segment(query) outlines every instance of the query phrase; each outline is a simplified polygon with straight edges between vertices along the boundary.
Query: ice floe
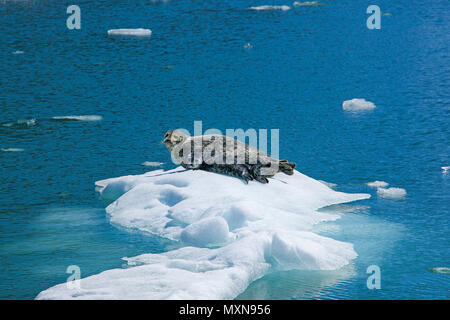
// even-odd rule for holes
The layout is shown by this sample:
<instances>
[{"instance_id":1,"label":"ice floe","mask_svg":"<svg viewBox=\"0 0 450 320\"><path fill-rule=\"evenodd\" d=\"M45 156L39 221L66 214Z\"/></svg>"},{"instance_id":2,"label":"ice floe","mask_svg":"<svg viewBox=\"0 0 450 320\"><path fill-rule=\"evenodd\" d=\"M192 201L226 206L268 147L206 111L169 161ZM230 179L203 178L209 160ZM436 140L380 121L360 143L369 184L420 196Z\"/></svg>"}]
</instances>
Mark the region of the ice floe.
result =
<instances>
[{"instance_id":1,"label":"ice floe","mask_svg":"<svg viewBox=\"0 0 450 320\"><path fill-rule=\"evenodd\" d=\"M100 121L104 118L102 116L98 115L69 115L67 116L58 116L52 117L53 120L68 121Z\"/></svg>"},{"instance_id":2,"label":"ice floe","mask_svg":"<svg viewBox=\"0 0 450 320\"><path fill-rule=\"evenodd\" d=\"M448 274L450 274L450 268L448 267L432 267L434 268L430 268L429 271L433 273Z\"/></svg>"},{"instance_id":3,"label":"ice floe","mask_svg":"<svg viewBox=\"0 0 450 320\"><path fill-rule=\"evenodd\" d=\"M36 119L32 118L34 119L21 119L17 120L17 124L19 125L34 126L36 123Z\"/></svg>"},{"instance_id":4,"label":"ice floe","mask_svg":"<svg viewBox=\"0 0 450 320\"><path fill-rule=\"evenodd\" d=\"M261 5L263 6L258 6L250 7L250 10L262 11L271 10L277 10L286 11L291 9L290 6L284 5Z\"/></svg>"},{"instance_id":5,"label":"ice floe","mask_svg":"<svg viewBox=\"0 0 450 320\"><path fill-rule=\"evenodd\" d=\"M4 152L22 152L25 150L21 148L1 148L0 150Z\"/></svg>"},{"instance_id":6,"label":"ice floe","mask_svg":"<svg viewBox=\"0 0 450 320\"><path fill-rule=\"evenodd\" d=\"M16 125L19 126L28 126L26 127L34 126L36 123L36 119L32 118L34 119L20 119L15 122L10 122L2 124L2 126L7 127L12 127Z\"/></svg>"},{"instance_id":7,"label":"ice floe","mask_svg":"<svg viewBox=\"0 0 450 320\"><path fill-rule=\"evenodd\" d=\"M390 187L392 188L378 188L377 191L377 195L380 197L384 198L397 199L406 197L406 190L402 188Z\"/></svg>"},{"instance_id":8,"label":"ice floe","mask_svg":"<svg viewBox=\"0 0 450 320\"><path fill-rule=\"evenodd\" d=\"M444 174L448 173L450 170L450 166L442 166L441 168Z\"/></svg>"},{"instance_id":9,"label":"ice floe","mask_svg":"<svg viewBox=\"0 0 450 320\"><path fill-rule=\"evenodd\" d=\"M107 34L110 36L130 36L147 37L151 36L152 32L150 29L136 28L138 29L114 29L108 30Z\"/></svg>"},{"instance_id":10,"label":"ice floe","mask_svg":"<svg viewBox=\"0 0 450 320\"><path fill-rule=\"evenodd\" d=\"M374 188L385 188L390 184L384 181L377 181L379 180L371 182L366 183L367 186Z\"/></svg>"},{"instance_id":11,"label":"ice floe","mask_svg":"<svg viewBox=\"0 0 450 320\"><path fill-rule=\"evenodd\" d=\"M157 167L163 165L163 163L161 162L156 162L146 161L140 164L143 166L152 167Z\"/></svg>"},{"instance_id":12,"label":"ice floe","mask_svg":"<svg viewBox=\"0 0 450 320\"><path fill-rule=\"evenodd\" d=\"M247 186L237 178L201 171L185 171L181 167L171 170L156 170L141 175L112 178L96 182L96 186L102 198L113 201L106 209L111 223L127 230L138 231L177 241L181 248L158 254L151 253L125 259L129 268L110 270L81 279L81 289L69 289L64 283L45 290L38 295L37 299L232 299L244 291L251 282L272 271L297 269L308 270L336 270L346 265L357 256L352 244L315 234L312 229L317 223L339 219L339 214L316 211L320 208L331 205L369 198L369 194L350 194L334 191L321 183L296 171L293 176L280 175L265 185L251 181Z\"/></svg>"},{"instance_id":13,"label":"ice floe","mask_svg":"<svg viewBox=\"0 0 450 320\"><path fill-rule=\"evenodd\" d=\"M294 7L312 7L325 5L325 4L318 1L307 1L303 2L295 1L293 4Z\"/></svg>"},{"instance_id":14,"label":"ice floe","mask_svg":"<svg viewBox=\"0 0 450 320\"><path fill-rule=\"evenodd\" d=\"M350 111L358 111L371 110L375 108L376 108L375 104L371 102L364 99L356 98L353 99L344 101L342 105L343 109L343 110Z\"/></svg>"}]
</instances>

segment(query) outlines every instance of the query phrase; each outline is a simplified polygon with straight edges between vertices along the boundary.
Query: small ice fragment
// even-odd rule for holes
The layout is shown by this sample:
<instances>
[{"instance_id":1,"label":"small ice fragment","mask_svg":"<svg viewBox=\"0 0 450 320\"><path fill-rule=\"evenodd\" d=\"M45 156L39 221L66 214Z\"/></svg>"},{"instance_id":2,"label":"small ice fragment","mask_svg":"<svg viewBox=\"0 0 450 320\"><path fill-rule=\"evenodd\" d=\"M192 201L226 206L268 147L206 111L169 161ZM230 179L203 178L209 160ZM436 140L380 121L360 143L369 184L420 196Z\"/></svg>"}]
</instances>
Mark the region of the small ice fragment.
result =
<instances>
[{"instance_id":1,"label":"small ice fragment","mask_svg":"<svg viewBox=\"0 0 450 320\"><path fill-rule=\"evenodd\" d=\"M24 51L18 50L11 52L11 54L16 55L24 54Z\"/></svg>"},{"instance_id":2,"label":"small ice fragment","mask_svg":"<svg viewBox=\"0 0 450 320\"><path fill-rule=\"evenodd\" d=\"M429 268L429 271L433 273L448 274L450 274L450 268L448 267L432 267L434 268Z\"/></svg>"},{"instance_id":3,"label":"small ice fragment","mask_svg":"<svg viewBox=\"0 0 450 320\"><path fill-rule=\"evenodd\" d=\"M6 152L21 152L25 150L21 148L20 148L1 148L1 151Z\"/></svg>"},{"instance_id":4,"label":"small ice fragment","mask_svg":"<svg viewBox=\"0 0 450 320\"><path fill-rule=\"evenodd\" d=\"M402 188L398 188L393 187L389 188L378 188L377 191L378 196L382 197L383 198L395 199L404 198L406 195L406 190Z\"/></svg>"},{"instance_id":5,"label":"small ice fragment","mask_svg":"<svg viewBox=\"0 0 450 320\"><path fill-rule=\"evenodd\" d=\"M440 168L442 169L444 174L448 172L450 170L450 166L444 166Z\"/></svg>"},{"instance_id":6,"label":"small ice fragment","mask_svg":"<svg viewBox=\"0 0 450 320\"><path fill-rule=\"evenodd\" d=\"M164 163L160 162L156 162L146 161L140 164L143 166L154 167L160 166Z\"/></svg>"},{"instance_id":7,"label":"small ice fragment","mask_svg":"<svg viewBox=\"0 0 450 320\"><path fill-rule=\"evenodd\" d=\"M278 6L274 5L264 5L262 6L250 7L250 10L262 11L269 10L279 10L286 11L291 9L289 6L285 5Z\"/></svg>"},{"instance_id":8,"label":"small ice fragment","mask_svg":"<svg viewBox=\"0 0 450 320\"><path fill-rule=\"evenodd\" d=\"M317 180L328 187L332 189L337 187L337 184L329 182L322 180Z\"/></svg>"},{"instance_id":9,"label":"small ice fragment","mask_svg":"<svg viewBox=\"0 0 450 320\"><path fill-rule=\"evenodd\" d=\"M34 119L21 119L17 120L17 124L19 125L34 126L36 123L36 119L32 118Z\"/></svg>"},{"instance_id":10,"label":"small ice fragment","mask_svg":"<svg viewBox=\"0 0 450 320\"><path fill-rule=\"evenodd\" d=\"M326 5L323 3L318 2L320 1L309 1L303 2L295 1L293 4L294 7L310 7Z\"/></svg>"},{"instance_id":11,"label":"small ice fragment","mask_svg":"<svg viewBox=\"0 0 450 320\"><path fill-rule=\"evenodd\" d=\"M151 36L152 32L150 29L149 29L137 28L139 29L112 29L107 32L109 36L140 36L147 37Z\"/></svg>"},{"instance_id":12,"label":"small ice fragment","mask_svg":"<svg viewBox=\"0 0 450 320\"><path fill-rule=\"evenodd\" d=\"M353 99L344 101L342 105L343 109L343 110L350 111L356 111L371 110L375 108L375 104L371 102L364 99L356 98Z\"/></svg>"},{"instance_id":13,"label":"small ice fragment","mask_svg":"<svg viewBox=\"0 0 450 320\"><path fill-rule=\"evenodd\" d=\"M99 115L82 115L78 116L74 115L70 115L68 116L56 116L51 118L54 120L59 120L66 121L70 120L83 121L98 121L102 120L103 117Z\"/></svg>"},{"instance_id":14,"label":"small ice fragment","mask_svg":"<svg viewBox=\"0 0 450 320\"><path fill-rule=\"evenodd\" d=\"M20 119L15 122L11 122L2 124L2 126L7 127L11 127L16 125L23 126L34 126L36 123L36 119L32 118L34 119Z\"/></svg>"},{"instance_id":15,"label":"small ice fragment","mask_svg":"<svg viewBox=\"0 0 450 320\"><path fill-rule=\"evenodd\" d=\"M367 186L374 188L385 188L390 184L384 181L377 181L379 180L371 182L366 183Z\"/></svg>"}]
</instances>

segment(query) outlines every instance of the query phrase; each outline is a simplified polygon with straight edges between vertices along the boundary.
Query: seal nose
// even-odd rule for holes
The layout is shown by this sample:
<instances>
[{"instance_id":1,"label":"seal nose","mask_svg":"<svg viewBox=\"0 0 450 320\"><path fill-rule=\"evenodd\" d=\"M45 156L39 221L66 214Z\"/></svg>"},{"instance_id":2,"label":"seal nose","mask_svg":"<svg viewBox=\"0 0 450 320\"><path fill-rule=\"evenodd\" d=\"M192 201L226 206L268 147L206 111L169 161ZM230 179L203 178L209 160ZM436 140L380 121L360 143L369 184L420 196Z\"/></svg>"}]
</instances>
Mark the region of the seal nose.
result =
<instances>
[{"instance_id":1,"label":"seal nose","mask_svg":"<svg viewBox=\"0 0 450 320\"><path fill-rule=\"evenodd\" d=\"M161 142L164 143L171 141L170 140L169 134L166 134L163 141Z\"/></svg>"}]
</instances>

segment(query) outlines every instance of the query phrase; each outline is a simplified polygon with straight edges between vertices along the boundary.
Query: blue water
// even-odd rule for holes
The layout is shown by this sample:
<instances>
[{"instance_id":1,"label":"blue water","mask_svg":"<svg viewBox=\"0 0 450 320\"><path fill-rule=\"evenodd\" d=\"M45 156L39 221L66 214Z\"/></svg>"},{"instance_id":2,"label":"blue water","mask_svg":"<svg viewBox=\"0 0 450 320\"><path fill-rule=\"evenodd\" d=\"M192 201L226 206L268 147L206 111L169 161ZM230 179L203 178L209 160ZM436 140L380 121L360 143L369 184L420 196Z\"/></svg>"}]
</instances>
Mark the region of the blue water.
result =
<instances>
[{"instance_id":1,"label":"blue water","mask_svg":"<svg viewBox=\"0 0 450 320\"><path fill-rule=\"evenodd\" d=\"M32 299L41 291L66 280L68 265L79 265L83 277L123 265L122 257L166 250L171 244L149 236L124 231L110 225L104 211L105 205L95 195L94 181L106 178L145 172L142 161L161 161L166 169L174 167L161 141L166 130L181 127L193 130L193 121L202 120L204 128L280 129L280 157L297 162L300 171L312 177L337 183L340 191L372 193L371 199L356 203L340 220L323 226L323 234L354 243L359 256L352 265L338 272L289 271L272 274L256 281L238 298L307 299L450 299L450 275L429 272L431 267L450 267L449 174L444 175L439 167L449 166L450 80L450 30L448 1L376 1L382 11L393 15L382 17L380 30L368 30L366 8L373 2L358 0L328 1L326 6L298 8L289 11L257 12L246 10L251 5L292 3L279 1L174 1L156 4L150 1L77 1L82 15L81 30L67 30L66 23L68 1L0 1L0 110L0 148L23 148L23 152L0 152L0 299ZM381 199L363 183L375 180L383 180L407 190L407 198L400 200ZM105 36L108 29L149 27L153 32L151 39L112 39ZM350 113L342 111L342 101L353 98L364 98L375 103L378 107L370 112ZM381 268L381 290L368 290L366 268L374 263ZM54 121L52 117L67 115L102 115L102 121ZM37 118L35 126L19 125L16 120ZM251 43L254 48L244 49L245 43ZM10 54L18 49L24 54Z\"/></svg>"}]
</instances>

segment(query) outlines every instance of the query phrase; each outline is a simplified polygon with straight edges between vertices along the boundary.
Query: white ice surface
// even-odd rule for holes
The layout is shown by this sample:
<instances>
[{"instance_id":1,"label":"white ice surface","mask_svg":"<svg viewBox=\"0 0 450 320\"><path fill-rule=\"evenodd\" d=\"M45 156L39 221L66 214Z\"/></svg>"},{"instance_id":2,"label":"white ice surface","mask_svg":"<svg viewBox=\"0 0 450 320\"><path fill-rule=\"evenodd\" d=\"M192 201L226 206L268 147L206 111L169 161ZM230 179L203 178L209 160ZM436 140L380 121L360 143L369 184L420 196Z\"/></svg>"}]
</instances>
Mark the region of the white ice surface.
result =
<instances>
[{"instance_id":1,"label":"white ice surface","mask_svg":"<svg viewBox=\"0 0 450 320\"><path fill-rule=\"evenodd\" d=\"M384 188L388 186L390 184L384 181L377 181L379 180L371 182L366 183L367 186L374 188Z\"/></svg>"},{"instance_id":2,"label":"white ice surface","mask_svg":"<svg viewBox=\"0 0 450 320\"><path fill-rule=\"evenodd\" d=\"M450 274L450 268L446 267L434 267L429 269L431 270L430 271L434 273L446 274Z\"/></svg>"},{"instance_id":3,"label":"white ice surface","mask_svg":"<svg viewBox=\"0 0 450 320\"><path fill-rule=\"evenodd\" d=\"M380 197L384 198L397 199L406 197L406 190L402 188L398 188L392 187L390 188L378 188L377 191L377 195Z\"/></svg>"},{"instance_id":4,"label":"white ice surface","mask_svg":"<svg viewBox=\"0 0 450 320\"><path fill-rule=\"evenodd\" d=\"M368 194L348 194L334 191L321 183L296 171L293 177L279 174L266 185L251 181L247 186L240 180L232 177L201 171L184 171L181 167L170 171L156 170L142 175L121 177L98 181L96 185L102 197L112 202L106 209L112 223L127 229L139 231L178 241L182 248L158 254L145 254L131 258L125 258L130 268L109 270L96 275L81 279L81 289L69 289L64 283L41 292L37 299L232 299L245 290L251 282L274 270L302 269L307 270L333 270L341 268L357 256L352 244L338 241L312 232L312 227L319 222L338 219L338 214L315 211L323 206L369 198Z\"/></svg>"},{"instance_id":5,"label":"white ice surface","mask_svg":"<svg viewBox=\"0 0 450 320\"><path fill-rule=\"evenodd\" d=\"M375 108L376 108L375 104L371 102L364 99L354 98L356 99L348 100L344 101L342 106L343 110L350 111L358 111L371 110Z\"/></svg>"},{"instance_id":6,"label":"white ice surface","mask_svg":"<svg viewBox=\"0 0 450 320\"><path fill-rule=\"evenodd\" d=\"M112 29L107 32L109 36L142 36L146 37L151 36L152 32L150 29L136 28L138 29Z\"/></svg>"},{"instance_id":7,"label":"white ice surface","mask_svg":"<svg viewBox=\"0 0 450 320\"><path fill-rule=\"evenodd\" d=\"M293 4L294 7L309 7L320 6L324 4L317 1L307 1L303 2L295 1Z\"/></svg>"},{"instance_id":8,"label":"white ice surface","mask_svg":"<svg viewBox=\"0 0 450 320\"><path fill-rule=\"evenodd\" d=\"M285 5L261 5L263 6L258 6L250 7L251 10L261 11L270 10L279 10L286 11L291 9L289 6Z\"/></svg>"},{"instance_id":9,"label":"white ice surface","mask_svg":"<svg viewBox=\"0 0 450 320\"><path fill-rule=\"evenodd\" d=\"M0 150L4 152L22 152L25 150L21 148L1 148Z\"/></svg>"},{"instance_id":10,"label":"white ice surface","mask_svg":"<svg viewBox=\"0 0 450 320\"><path fill-rule=\"evenodd\" d=\"M86 121L98 121L102 120L103 117L99 115L69 115L65 116L56 116L51 118L54 120L67 120Z\"/></svg>"},{"instance_id":11,"label":"white ice surface","mask_svg":"<svg viewBox=\"0 0 450 320\"><path fill-rule=\"evenodd\" d=\"M140 164L143 166L153 167L157 167L160 166L164 163L160 162L154 162L150 161L146 161Z\"/></svg>"}]
</instances>

